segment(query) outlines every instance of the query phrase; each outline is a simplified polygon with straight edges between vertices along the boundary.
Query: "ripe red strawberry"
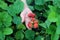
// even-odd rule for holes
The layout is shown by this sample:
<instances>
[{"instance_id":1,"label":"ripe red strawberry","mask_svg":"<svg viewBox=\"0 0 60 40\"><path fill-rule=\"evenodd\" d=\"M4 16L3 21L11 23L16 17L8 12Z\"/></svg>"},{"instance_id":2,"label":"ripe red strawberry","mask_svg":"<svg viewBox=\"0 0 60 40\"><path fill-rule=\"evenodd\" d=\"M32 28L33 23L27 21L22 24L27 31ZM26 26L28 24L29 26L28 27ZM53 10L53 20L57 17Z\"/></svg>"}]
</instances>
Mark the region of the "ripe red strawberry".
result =
<instances>
[{"instance_id":1,"label":"ripe red strawberry","mask_svg":"<svg viewBox=\"0 0 60 40\"><path fill-rule=\"evenodd\" d=\"M28 14L29 17L34 18L35 16L35 14L31 13Z\"/></svg>"},{"instance_id":2,"label":"ripe red strawberry","mask_svg":"<svg viewBox=\"0 0 60 40\"><path fill-rule=\"evenodd\" d=\"M30 21L28 24L29 29L30 28L32 28L32 23Z\"/></svg>"},{"instance_id":3,"label":"ripe red strawberry","mask_svg":"<svg viewBox=\"0 0 60 40\"><path fill-rule=\"evenodd\" d=\"M38 24L36 22L34 25L34 28L38 28Z\"/></svg>"},{"instance_id":4,"label":"ripe red strawberry","mask_svg":"<svg viewBox=\"0 0 60 40\"><path fill-rule=\"evenodd\" d=\"M32 13L29 13L28 16L31 17L32 15Z\"/></svg>"},{"instance_id":5,"label":"ripe red strawberry","mask_svg":"<svg viewBox=\"0 0 60 40\"><path fill-rule=\"evenodd\" d=\"M32 18L36 17L35 16L35 14L32 14Z\"/></svg>"}]
</instances>

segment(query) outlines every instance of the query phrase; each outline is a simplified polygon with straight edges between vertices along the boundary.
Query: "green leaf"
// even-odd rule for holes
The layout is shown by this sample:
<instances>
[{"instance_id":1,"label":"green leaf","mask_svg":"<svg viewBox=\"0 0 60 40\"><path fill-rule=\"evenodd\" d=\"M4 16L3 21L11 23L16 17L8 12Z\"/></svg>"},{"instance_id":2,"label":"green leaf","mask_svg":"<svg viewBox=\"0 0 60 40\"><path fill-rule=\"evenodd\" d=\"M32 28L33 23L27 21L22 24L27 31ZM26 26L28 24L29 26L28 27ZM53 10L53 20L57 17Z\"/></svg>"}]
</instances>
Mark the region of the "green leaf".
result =
<instances>
[{"instance_id":1,"label":"green leaf","mask_svg":"<svg viewBox=\"0 0 60 40\"><path fill-rule=\"evenodd\" d=\"M40 11L45 7L41 5L42 6L38 5L35 5L35 9L39 11Z\"/></svg>"},{"instance_id":2,"label":"green leaf","mask_svg":"<svg viewBox=\"0 0 60 40\"><path fill-rule=\"evenodd\" d=\"M34 8L33 6L29 6L29 7L33 12Z\"/></svg>"},{"instance_id":3,"label":"green leaf","mask_svg":"<svg viewBox=\"0 0 60 40\"><path fill-rule=\"evenodd\" d=\"M38 24L44 28L49 28L49 27L51 23L49 20L46 20L45 23Z\"/></svg>"},{"instance_id":4,"label":"green leaf","mask_svg":"<svg viewBox=\"0 0 60 40\"><path fill-rule=\"evenodd\" d=\"M34 39L36 40L41 40L41 36L39 36Z\"/></svg>"},{"instance_id":5,"label":"green leaf","mask_svg":"<svg viewBox=\"0 0 60 40\"><path fill-rule=\"evenodd\" d=\"M0 30L0 40L5 40L5 36Z\"/></svg>"},{"instance_id":6,"label":"green leaf","mask_svg":"<svg viewBox=\"0 0 60 40\"><path fill-rule=\"evenodd\" d=\"M48 35L46 35L45 38L47 40L51 40L50 36Z\"/></svg>"},{"instance_id":7,"label":"green leaf","mask_svg":"<svg viewBox=\"0 0 60 40\"><path fill-rule=\"evenodd\" d=\"M49 28L46 29L46 33L50 34L54 34L56 31L56 26L54 25L50 25Z\"/></svg>"},{"instance_id":8,"label":"green leaf","mask_svg":"<svg viewBox=\"0 0 60 40\"><path fill-rule=\"evenodd\" d=\"M26 28L23 24L19 24L18 26L17 24L17 29L20 29L25 30Z\"/></svg>"},{"instance_id":9,"label":"green leaf","mask_svg":"<svg viewBox=\"0 0 60 40\"><path fill-rule=\"evenodd\" d=\"M56 23L57 27L56 30L56 34L60 34L60 30L59 32L60 28L59 30L60 26L60 16L59 14L58 19Z\"/></svg>"},{"instance_id":10,"label":"green leaf","mask_svg":"<svg viewBox=\"0 0 60 40\"><path fill-rule=\"evenodd\" d=\"M59 40L59 35L57 34L52 34L51 36L51 40Z\"/></svg>"},{"instance_id":11,"label":"green leaf","mask_svg":"<svg viewBox=\"0 0 60 40\"><path fill-rule=\"evenodd\" d=\"M59 39L60 31L59 32L60 28L59 30L60 26L60 15L58 15L56 23L57 26L55 34L52 34L51 40L58 40ZM53 38L52 39L52 37L53 37Z\"/></svg>"},{"instance_id":12,"label":"green leaf","mask_svg":"<svg viewBox=\"0 0 60 40\"><path fill-rule=\"evenodd\" d=\"M24 35L21 30L15 33L17 34L15 36L16 40L23 40L24 36Z\"/></svg>"},{"instance_id":13,"label":"green leaf","mask_svg":"<svg viewBox=\"0 0 60 40\"><path fill-rule=\"evenodd\" d=\"M0 21L0 27L2 27L2 23Z\"/></svg>"},{"instance_id":14,"label":"green leaf","mask_svg":"<svg viewBox=\"0 0 60 40\"><path fill-rule=\"evenodd\" d=\"M13 20L14 24L20 24L21 22L21 18L17 16L14 16Z\"/></svg>"},{"instance_id":15,"label":"green leaf","mask_svg":"<svg viewBox=\"0 0 60 40\"><path fill-rule=\"evenodd\" d=\"M56 23L57 26L55 34L52 34L51 39L52 40L58 40L59 39L60 31L59 32L60 28L59 30L60 26L60 15L58 15ZM53 38L52 39L52 37L53 37Z\"/></svg>"},{"instance_id":16,"label":"green leaf","mask_svg":"<svg viewBox=\"0 0 60 40\"><path fill-rule=\"evenodd\" d=\"M48 16L48 20L51 22L56 22L57 20L57 16L56 7L52 6L49 6L50 10L48 13L49 15Z\"/></svg>"},{"instance_id":17,"label":"green leaf","mask_svg":"<svg viewBox=\"0 0 60 40\"><path fill-rule=\"evenodd\" d=\"M11 37L7 37L6 40L15 40Z\"/></svg>"},{"instance_id":18,"label":"green leaf","mask_svg":"<svg viewBox=\"0 0 60 40\"><path fill-rule=\"evenodd\" d=\"M53 4L58 7L60 8L60 0L53 0Z\"/></svg>"},{"instance_id":19,"label":"green leaf","mask_svg":"<svg viewBox=\"0 0 60 40\"><path fill-rule=\"evenodd\" d=\"M4 28L3 32L5 35L9 35L13 33L13 30L10 28Z\"/></svg>"},{"instance_id":20,"label":"green leaf","mask_svg":"<svg viewBox=\"0 0 60 40\"><path fill-rule=\"evenodd\" d=\"M35 4L38 5L43 5L45 2L45 0L35 0Z\"/></svg>"},{"instance_id":21,"label":"green leaf","mask_svg":"<svg viewBox=\"0 0 60 40\"><path fill-rule=\"evenodd\" d=\"M49 20L46 20L45 23L47 27L48 29L51 23Z\"/></svg>"},{"instance_id":22,"label":"green leaf","mask_svg":"<svg viewBox=\"0 0 60 40\"><path fill-rule=\"evenodd\" d=\"M45 0L45 2L48 2L53 0Z\"/></svg>"},{"instance_id":23,"label":"green leaf","mask_svg":"<svg viewBox=\"0 0 60 40\"><path fill-rule=\"evenodd\" d=\"M6 12L0 12L0 23L6 27L9 27L11 24L12 19L10 15Z\"/></svg>"},{"instance_id":24,"label":"green leaf","mask_svg":"<svg viewBox=\"0 0 60 40\"><path fill-rule=\"evenodd\" d=\"M38 36L34 39L37 40L43 40L45 39L40 36Z\"/></svg>"},{"instance_id":25,"label":"green leaf","mask_svg":"<svg viewBox=\"0 0 60 40\"><path fill-rule=\"evenodd\" d=\"M12 3L16 0L7 0L8 2L12 2Z\"/></svg>"},{"instance_id":26,"label":"green leaf","mask_svg":"<svg viewBox=\"0 0 60 40\"><path fill-rule=\"evenodd\" d=\"M26 0L27 4L31 4L33 1L34 0Z\"/></svg>"},{"instance_id":27,"label":"green leaf","mask_svg":"<svg viewBox=\"0 0 60 40\"><path fill-rule=\"evenodd\" d=\"M7 7L8 7L6 3L5 2L0 0L0 8L4 9L5 11Z\"/></svg>"},{"instance_id":28,"label":"green leaf","mask_svg":"<svg viewBox=\"0 0 60 40\"><path fill-rule=\"evenodd\" d=\"M7 10L8 10L8 12L11 16L15 16L15 15L20 13L24 8L24 5L22 1L18 0L15 0L17 1L13 3L15 4L9 6Z\"/></svg>"},{"instance_id":29,"label":"green leaf","mask_svg":"<svg viewBox=\"0 0 60 40\"><path fill-rule=\"evenodd\" d=\"M34 39L35 33L35 32L31 30L27 30L26 32L25 30L25 37L30 40Z\"/></svg>"},{"instance_id":30,"label":"green leaf","mask_svg":"<svg viewBox=\"0 0 60 40\"><path fill-rule=\"evenodd\" d=\"M43 23L38 24L44 28L47 28L46 24L44 23Z\"/></svg>"},{"instance_id":31,"label":"green leaf","mask_svg":"<svg viewBox=\"0 0 60 40\"><path fill-rule=\"evenodd\" d=\"M13 6L15 9L17 14L19 14L19 12L21 12L24 8L24 3L22 1L18 0L16 0L16 1Z\"/></svg>"}]
</instances>

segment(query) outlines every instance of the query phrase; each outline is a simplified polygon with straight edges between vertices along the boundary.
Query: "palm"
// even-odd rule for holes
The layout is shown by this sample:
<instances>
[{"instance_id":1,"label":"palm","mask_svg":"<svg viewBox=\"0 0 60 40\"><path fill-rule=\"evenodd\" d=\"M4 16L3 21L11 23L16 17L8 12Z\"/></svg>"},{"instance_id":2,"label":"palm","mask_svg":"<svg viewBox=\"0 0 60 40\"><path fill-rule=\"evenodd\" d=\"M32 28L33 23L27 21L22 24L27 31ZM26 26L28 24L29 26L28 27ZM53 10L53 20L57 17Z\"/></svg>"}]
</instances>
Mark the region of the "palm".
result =
<instances>
[{"instance_id":1,"label":"palm","mask_svg":"<svg viewBox=\"0 0 60 40\"><path fill-rule=\"evenodd\" d=\"M27 28L30 29L32 29L28 27L28 22L32 21L30 20L32 19L28 17L28 14L33 12L28 8L28 7L25 3L24 8L24 10L22 11L20 15L22 19L22 22L25 22Z\"/></svg>"}]
</instances>

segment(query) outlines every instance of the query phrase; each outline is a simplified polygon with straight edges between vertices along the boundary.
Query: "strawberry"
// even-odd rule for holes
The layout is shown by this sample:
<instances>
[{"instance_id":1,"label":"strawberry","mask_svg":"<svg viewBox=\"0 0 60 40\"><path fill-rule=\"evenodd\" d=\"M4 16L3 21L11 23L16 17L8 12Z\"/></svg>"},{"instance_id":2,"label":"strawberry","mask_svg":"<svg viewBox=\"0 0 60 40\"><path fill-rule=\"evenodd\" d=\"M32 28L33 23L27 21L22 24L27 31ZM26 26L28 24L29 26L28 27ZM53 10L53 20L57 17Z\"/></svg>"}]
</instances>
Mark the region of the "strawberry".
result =
<instances>
[{"instance_id":1,"label":"strawberry","mask_svg":"<svg viewBox=\"0 0 60 40\"><path fill-rule=\"evenodd\" d=\"M35 18L31 18L31 21L35 21Z\"/></svg>"},{"instance_id":2,"label":"strawberry","mask_svg":"<svg viewBox=\"0 0 60 40\"><path fill-rule=\"evenodd\" d=\"M35 14L31 13L30 14L29 12L28 17L34 18L35 16Z\"/></svg>"},{"instance_id":3,"label":"strawberry","mask_svg":"<svg viewBox=\"0 0 60 40\"><path fill-rule=\"evenodd\" d=\"M38 24L38 20L36 20L33 22Z\"/></svg>"},{"instance_id":4,"label":"strawberry","mask_svg":"<svg viewBox=\"0 0 60 40\"><path fill-rule=\"evenodd\" d=\"M36 22L34 25L34 28L38 28L38 24Z\"/></svg>"},{"instance_id":5,"label":"strawberry","mask_svg":"<svg viewBox=\"0 0 60 40\"><path fill-rule=\"evenodd\" d=\"M29 12L28 17L31 17L32 15L32 13L30 13Z\"/></svg>"},{"instance_id":6,"label":"strawberry","mask_svg":"<svg viewBox=\"0 0 60 40\"><path fill-rule=\"evenodd\" d=\"M32 23L30 21L28 24L29 29L30 28L32 28Z\"/></svg>"},{"instance_id":7,"label":"strawberry","mask_svg":"<svg viewBox=\"0 0 60 40\"><path fill-rule=\"evenodd\" d=\"M35 14L32 14L32 18L36 17L35 16Z\"/></svg>"},{"instance_id":8,"label":"strawberry","mask_svg":"<svg viewBox=\"0 0 60 40\"><path fill-rule=\"evenodd\" d=\"M35 20L34 23L34 28L38 28L38 20Z\"/></svg>"},{"instance_id":9,"label":"strawberry","mask_svg":"<svg viewBox=\"0 0 60 40\"><path fill-rule=\"evenodd\" d=\"M28 16L29 18L30 16L31 20L28 24L28 27L31 28L32 28L33 25L35 27L33 28L38 28L38 20L35 19L35 14L31 13L29 13Z\"/></svg>"}]
</instances>

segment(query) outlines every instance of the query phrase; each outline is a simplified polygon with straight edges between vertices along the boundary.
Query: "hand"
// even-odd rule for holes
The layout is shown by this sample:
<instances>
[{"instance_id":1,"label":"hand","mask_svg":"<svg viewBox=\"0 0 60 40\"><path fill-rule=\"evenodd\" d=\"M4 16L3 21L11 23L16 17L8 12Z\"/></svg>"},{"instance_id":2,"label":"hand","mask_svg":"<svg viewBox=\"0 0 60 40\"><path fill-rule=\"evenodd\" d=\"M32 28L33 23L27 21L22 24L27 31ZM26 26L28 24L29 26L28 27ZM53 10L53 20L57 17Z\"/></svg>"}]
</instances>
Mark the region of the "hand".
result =
<instances>
[{"instance_id":1,"label":"hand","mask_svg":"<svg viewBox=\"0 0 60 40\"><path fill-rule=\"evenodd\" d=\"M32 19L28 17L28 14L33 12L28 8L28 7L26 3L26 0L22 0L22 1L24 4L24 9L21 13L20 15L22 19L22 22L25 22L27 28L30 29L32 29L28 27L28 24L31 20Z\"/></svg>"},{"instance_id":2,"label":"hand","mask_svg":"<svg viewBox=\"0 0 60 40\"><path fill-rule=\"evenodd\" d=\"M24 9L21 13L20 15L22 19L22 22L25 22L27 28L30 29L32 29L28 27L28 24L31 20L30 16L29 18L28 15L29 13L33 13L32 12L29 8L24 8Z\"/></svg>"},{"instance_id":3,"label":"hand","mask_svg":"<svg viewBox=\"0 0 60 40\"><path fill-rule=\"evenodd\" d=\"M22 23L25 22L26 26L30 31L32 28L38 28L38 22L35 18L35 14L29 9L26 3L26 0L21 0L24 4L24 9L21 13L20 15L22 19ZM33 26L32 22L33 24L34 22L34 27Z\"/></svg>"}]
</instances>

